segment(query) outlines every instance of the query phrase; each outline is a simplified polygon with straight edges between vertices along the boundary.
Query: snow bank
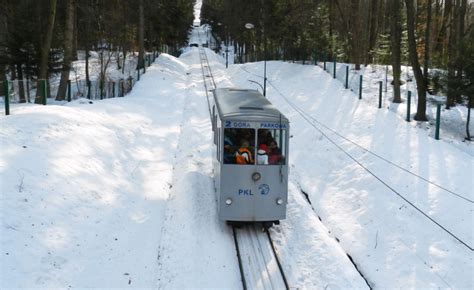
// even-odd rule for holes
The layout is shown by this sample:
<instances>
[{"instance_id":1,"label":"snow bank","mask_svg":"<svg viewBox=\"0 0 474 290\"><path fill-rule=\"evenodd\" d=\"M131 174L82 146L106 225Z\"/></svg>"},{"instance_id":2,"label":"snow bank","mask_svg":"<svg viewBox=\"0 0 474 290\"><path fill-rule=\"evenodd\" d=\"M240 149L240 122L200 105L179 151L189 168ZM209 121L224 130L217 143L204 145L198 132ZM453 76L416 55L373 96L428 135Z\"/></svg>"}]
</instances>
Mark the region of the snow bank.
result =
<instances>
[{"instance_id":1,"label":"snow bank","mask_svg":"<svg viewBox=\"0 0 474 290\"><path fill-rule=\"evenodd\" d=\"M2 147L0 160L1 198L1 238L2 272L1 287L127 287L155 287L158 265L156 261L161 227L170 190L175 153L180 129L176 120L181 118L185 95L185 65L173 58L163 55L127 97L91 103L83 98L66 106L31 106L15 108L15 114L1 118L0 136Z\"/></svg>"}]
</instances>

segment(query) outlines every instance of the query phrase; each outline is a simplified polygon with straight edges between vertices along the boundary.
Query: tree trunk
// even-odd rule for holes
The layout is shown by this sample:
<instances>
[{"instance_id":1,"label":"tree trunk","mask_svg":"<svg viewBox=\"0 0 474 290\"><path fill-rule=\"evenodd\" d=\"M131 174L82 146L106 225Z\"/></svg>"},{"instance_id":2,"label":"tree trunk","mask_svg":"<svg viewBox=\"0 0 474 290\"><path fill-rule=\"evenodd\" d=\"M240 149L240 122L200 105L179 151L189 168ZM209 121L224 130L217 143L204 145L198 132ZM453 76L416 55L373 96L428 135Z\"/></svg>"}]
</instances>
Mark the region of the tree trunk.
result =
<instances>
[{"instance_id":1,"label":"tree trunk","mask_svg":"<svg viewBox=\"0 0 474 290\"><path fill-rule=\"evenodd\" d=\"M474 107L474 98L473 96L469 96L467 107L468 115L467 113L466 128L466 140L472 141L471 137L469 125L471 116L471 108Z\"/></svg>"},{"instance_id":2,"label":"tree trunk","mask_svg":"<svg viewBox=\"0 0 474 290\"><path fill-rule=\"evenodd\" d=\"M378 31L378 13L377 15L378 7L378 0L371 0L370 21L369 40L369 44L367 53L367 57L366 64L371 63L373 63L374 52Z\"/></svg>"},{"instance_id":3,"label":"tree trunk","mask_svg":"<svg viewBox=\"0 0 474 290\"><path fill-rule=\"evenodd\" d=\"M16 65L18 86L19 90L19 99L20 103L26 103L25 93L24 82L23 77L24 79L22 65L21 63L17 63Z\"/></svg>"},{"instance_id":4,"label":"tree trunk","mask_svg":"<svg viewBox=\"0 0 474 290\"><path fill-rule=\"evenodd\" d=\"M141 70L144 66L144 5L143 0L139 0L139 48L139 52L137 68Z\"/></svg>"},{"instance_id":5,"label":"tree trunk","mask_svg":"<svg viewBox=\"0 0 474 290\"><path fill-rule=\"evenodd\" d=\"M78 43L78 28L77 9L77 3L75 3L74 10L73 30L73 36L72 55L72 61L77 61L78 59L77 51Z\"/></svg>"},{"instance_id":6,"label":"tree trunk","mask_svg":"<svg viewBox=\"0 0 474 290\"><path fill-rule=\"evenodd\" d=\"M7 80L6 75L6 69L5 65L0 63L0 82L3 82ZM2 92L3 94L3 91Z\"/></svg>"},{"instance_id":7,"label":"tree trunk","mask_svg":"<svg viewBox=\"0 0 474 290\"><path fill-rule=\"evenodd\" d=\"M89 45L90 44L86 43L85 52L85 70L86 82L87 98L90 99L91 97L89 92L91 91L88 88L90 82L89 67Z\"/></svg>"},{"instance_id":8,"label":"tree trunk","mask_svg":"<svg viewBox=\"0 0 474 290\"><path fill-rule=\"evenodd\" d=\"M122 47L123 51L123 59L122 70L122 74L126 73L125 72L126 59L127 55L127 51L125 47L125 46Z\"/></svg>"},{"instance_id":9,"label":"tree trunk","mask_svg":"<svg viewBox=\"0 0 474 290\"><path fill-rule=\"evenodd\" d=\"M426 112L426 91L425 80L422 72L420 66L416 49L417 45L415 37L415 27L414 22L415 18L414 13L414 0L405 0L407 8L407 24L408 40L409 56L416 80L418 97L417 112L414 119L418 121L427 121Z\"/></svg>"},{"instance_id":10,"label":"tree trunk","mask_svg":"<svg viewBox=\"0 0 474 290\"><path fill-rule=\"evenodd\" d=\"M400 0L392 0L392 13L390 19L390 30L391 34L390 38L391 42L391 57L393 72L393 93L394 91L393 100L394 103L401 103L400 85L401 67L401 35L402 31L400 9L401 9Z\"/></svg>"},{"instance_id":11,"label":"tree trunk","mask_svg":"<svg viewBox=\"0 0 474 290\"><path fill-rule=\"evenodd\" d=\"M120 48L119 46L116 50L116 60L117 70L121 70L121 53Z\"/></svg>"},{"instance_id":12,"label":"tree trunk","mask_svg":"<svg viewBox=\"0 0 474 290\"><path fill-rule=\"evenodd\" d=\"M448 6L448 1L446 1L446 5L445 9L451 9L451 11L445 11L445 13L449 13L451 16L449 19L449 24L447 24L449 28L448 38L447 61L448 65L447 88L447 96L446 109L450 109L450 107L455 106L456 90L457 85L455 85L456 81L455 70L456 72L457 51L456 46L457 48L458 42L456 29L457 27L456 22L457 14L456 1L460 0L452 0L455 1Z\"/></svg>"},{"instance_id":13,"label":"tree trunk","mask_svg":"<svg viewBox=\"0 0 474 290\"><path fill-rule=\"evenodd\" d=\"M360 26L361 22L359 10L359 0L351 0L351 9L352 13L351 17L349 17L351 33L350 37L352 57L352 61L354 62L356 70L360 70L360 62L361 64L360 55L361 57L360 48L360 39L361 35Z\"/></svg>"},{"instance_id":14,"label":"tree trunk","mask_svg":"<svg viewBox=\"0 0 474 290\"><path fill-rule=\"evenodd\" d=\"M2 45L7 43L8 35L8 28L9 28L7 24L7 15L4 11L4 13L0 13L0 55L7 55L6 50L6 45ZM0 82L3 82L2 83L7 80L6 75L6 65L4 61L0 61ZM0 87L0 95L3 95L3 87L4 86Z\"/></svg>"},{"instance_id":15,"label":"tree trunk","mask_svg":"<svg viewBox=\"0 0 474 290\"><path fill-rule=\"evenodd\" d=\"M425 86L428 87L429 81L429 76L428 72L429 64L429 50L431 25L432 7L432 0L428 0L427 5L427 19L425 35L424 59L423 72L423 73L425 80Z\"/></svg>"},{"instance_id":16,"label":"tree trunk","mask_svg":"<svg viewBox=\"0 0 474 290\"><path fill-rule=\"evenodd\" d=\"M59 86L56 98L56 100L63 100L66 98L69 76L71 68L71 64L73 52L73 45L74 23L74 12L76 4L76 0L68 0L66 7L66 20L64 42L64 51L63 64Z\"/></svg>"},{"instance_id":17,"label":"tree trunk","mask_svg":"<svg viewBox=\"0 0 474 290\"><path fill-rule=\"evenodd\" d=\"M442 21L440 30L438 36L437 42L437 46L435 50L441 52L442 58L443 58L443 62L446 63L446 57L448 53L446 53L448 49L448 39L447 35L448 29L449 24L448 24L451 17L452 11L452 1L454 0L445 0Z\"/></svg>"},{"instance_id":18,"label":"tree trunk","mask_svg":"<svg viewBox=\"0 0 474 290\"><path fill-rule=\"evenodd\" d=\"M457 19L455 19L456 23L456 36L458 45L456 47L456 84L462 84L463 80L464 64L462 60L462 55L461 49L464 37L465 31L465 18L467 6L467 0L458 0L456 5L457 11ZM463 99L461 94L462 93L458 91L455 96L456 102L458 103L462 103Z\"/></svg>"},{"instance_id":19,"label":"tree trunk","mask_svg":"<svg viewBox=\"0 0 474 290\"><path fill-rule=\"evenodd\" d=\"M56 8L57 0L49 0L50 5L49 8L48 22L47 25L46 34L43 40L41 47L41 51L39 71L38 80L47 79L48 75L48 67L49 55L53 33L56 12ZM38 81L35 103L42 103L41 98L47 96L43 96L43 92L41 91L39 82Z\"/></svg>"}]
</instances>

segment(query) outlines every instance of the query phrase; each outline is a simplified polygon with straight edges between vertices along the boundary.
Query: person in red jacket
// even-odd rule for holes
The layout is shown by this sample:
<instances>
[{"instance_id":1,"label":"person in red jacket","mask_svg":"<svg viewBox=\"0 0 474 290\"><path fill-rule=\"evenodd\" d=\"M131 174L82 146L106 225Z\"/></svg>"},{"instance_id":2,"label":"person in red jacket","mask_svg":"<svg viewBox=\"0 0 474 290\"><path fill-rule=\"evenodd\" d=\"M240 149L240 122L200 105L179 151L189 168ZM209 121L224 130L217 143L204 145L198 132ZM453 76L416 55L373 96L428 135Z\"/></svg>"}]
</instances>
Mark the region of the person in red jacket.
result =
<instances>
[{"instance_id":1,"label":"person in red jacket","mask_svg":"<svg viewBox=\"0 0 474 290\"><path fill-rule=\"evenodd\" d=\"M268 157L268 163L271 165L279 164L282 160L281 150L279 149L277 144L276 141L272 140L269 144L268 148L269 152Z\"/></svg>"}]
</instances>

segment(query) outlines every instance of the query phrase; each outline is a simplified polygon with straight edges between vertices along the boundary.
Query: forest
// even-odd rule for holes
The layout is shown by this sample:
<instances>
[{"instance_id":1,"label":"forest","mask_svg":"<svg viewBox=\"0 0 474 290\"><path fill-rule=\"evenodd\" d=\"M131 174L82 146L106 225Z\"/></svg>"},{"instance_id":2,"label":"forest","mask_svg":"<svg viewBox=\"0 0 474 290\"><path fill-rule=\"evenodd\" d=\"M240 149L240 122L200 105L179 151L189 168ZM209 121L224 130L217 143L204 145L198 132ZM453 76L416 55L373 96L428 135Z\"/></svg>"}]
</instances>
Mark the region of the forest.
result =
<instances>
[{"instance_id":1,"label":"forest","mask_svg":"<svg viewBox=\"0 0 474 290\"><path fill-rule=\"evenodd\" d=\"M355 64L356 71L361 65L374 64L390 65L393 72L393 102L400 103L401 65L412 66L419 99L416 120L425 121L426 92L447 96L446 109L458 104L466 104L470 107L474 107L474 17L472 1L464 0L244 0L202 0L201 24L209 24L215 37L226 45L233 45L237 62L268 60L308 61L313 60L340 61ZM99 52L102 62L108 62L112 54L124 63L127 55L138 53L138 68L144 67L144 51L159 51L165 45L175 52L186 45L188 34L192 28L194 0L169 1L165 0L1 0L0 23L0 81L20 79L47 80L53 75L62 75L56 99L65 99L67 81L72 61L76 60L78 51L85 51L87 68L89 51ZM43 91L37 90L36 103L40 100ZM26 101L22 93L20 87L20 101ZM101 71L100 80L106 76ZM90 77L86 68L87 82Z\"/></svg>"},{"instance_id":2,"label":"forest","mask_svg":"<svg viewBox=\"0 0 474 290\"><path fill-rule=\"evenodd\" d=\"M0 81L17 79L48 80L54 75L62 75L56 99L65 100L66 86L72 62L78 59L78 51L85 51L87 68L90 51L98 52L105 68L112 56L118 58L117 64L125 61L126 55L138 53L138 68L144 67L144 51L160 51L164 45L174 48L185 45L193 18L193 1L189 0L168 1L164 0L21 0L0 0L0 61ZM20 87L20 102L26 102L24 88ZM38 89L35 101L39 103L43 93ZM101 69L100 80L105 78L105 71ZM86 78L89 83L89 69L86 69Z\"/></svg>"},{"instance_id":3,"label":"forest","mask_svg":"<svg viewBox=\"0 0 474 290\"><path fill-rule=\"evenodd\" d=\"M473 107L474 81L474 54L473 3L466 0L285 0L236 1L228 0L204 0L201 14L202 22L211 25L217 37L229 45L233 45L239 62L261 60L335 60L355 64L356 69L368 64L386 64L392 66L394 78L393 84L394 90L393 102L401 102L400 91L401 65L412 66L420 99L416 120L425 121L426 92L447 95L446 109L458 103L469 103L469 107ZM254 29L246 29L246 23L251 23Z\"/></svg>"}]
</instances>

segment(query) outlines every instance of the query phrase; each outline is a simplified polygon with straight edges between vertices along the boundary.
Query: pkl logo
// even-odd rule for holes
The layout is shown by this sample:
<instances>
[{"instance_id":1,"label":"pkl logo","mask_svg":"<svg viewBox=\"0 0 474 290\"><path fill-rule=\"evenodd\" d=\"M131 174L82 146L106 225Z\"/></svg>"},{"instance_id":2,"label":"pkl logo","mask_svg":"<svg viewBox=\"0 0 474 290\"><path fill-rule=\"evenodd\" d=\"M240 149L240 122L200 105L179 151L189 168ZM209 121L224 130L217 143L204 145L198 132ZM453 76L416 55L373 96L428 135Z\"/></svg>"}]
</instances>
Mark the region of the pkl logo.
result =
<instances>
[{"instance_id":1,"label":"pkl logo","mask_svg":"<svg viewBox=\"0 0 474 290\"><path fill-rule=\"evenodd\" d=\"M258 188L259 191L261 195L267 195L269 193L270 189L269 185L265 184L261 184Z\"/></svg>"}]
</instances>

